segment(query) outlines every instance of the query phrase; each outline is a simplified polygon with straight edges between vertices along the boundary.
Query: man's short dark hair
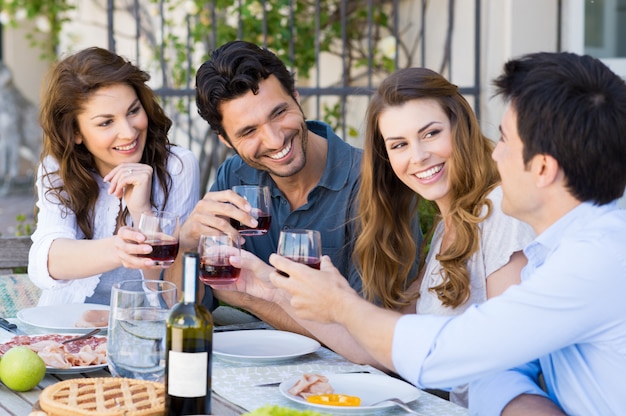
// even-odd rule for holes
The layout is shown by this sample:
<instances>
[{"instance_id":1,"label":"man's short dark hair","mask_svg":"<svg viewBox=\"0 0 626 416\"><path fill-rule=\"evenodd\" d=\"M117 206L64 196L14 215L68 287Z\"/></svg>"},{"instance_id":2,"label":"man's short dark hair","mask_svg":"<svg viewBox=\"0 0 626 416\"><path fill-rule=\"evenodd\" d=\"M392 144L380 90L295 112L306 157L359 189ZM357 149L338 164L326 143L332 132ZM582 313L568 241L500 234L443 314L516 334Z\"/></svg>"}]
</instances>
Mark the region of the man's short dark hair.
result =
<instances>
[{"instance_id":1,"label":"man's short dark hair","mask_svg":"<svg viewBox=\"0 0 626 416\"><path fill-rule=\"evenodd\" d=\"M199 115L219 134L229 140L223 129L222 121L223 117L219 109L220 104L244 95L249 92L258 93L260 82L273 75L277 78L287 93L295 99L296 95L294 78L285 65L275 54L268 50L246 41L233 41L223 45L211 53L210 59L201 65L196 76L196 98Z\"/></svg>"},{"instance_id":2,"label":"man's short dark hair","mask_svg":"<svg viewBox=\"0 0 626 416\"><path fill-rule=\"evenodd\" d=\"M526 164L537 154L548 154L556 159L564 172L568 188L572 195L581 201L591 201L597 204L604 204L617 199L623 195L626 184L626 83L599 60L589 56L582 56L571 53L533 53L508 62L504 65L504 73L494 81L497 92L510 102L517 114L517 128L524 147L523 157Z\"/></svg>"}]
</instances>

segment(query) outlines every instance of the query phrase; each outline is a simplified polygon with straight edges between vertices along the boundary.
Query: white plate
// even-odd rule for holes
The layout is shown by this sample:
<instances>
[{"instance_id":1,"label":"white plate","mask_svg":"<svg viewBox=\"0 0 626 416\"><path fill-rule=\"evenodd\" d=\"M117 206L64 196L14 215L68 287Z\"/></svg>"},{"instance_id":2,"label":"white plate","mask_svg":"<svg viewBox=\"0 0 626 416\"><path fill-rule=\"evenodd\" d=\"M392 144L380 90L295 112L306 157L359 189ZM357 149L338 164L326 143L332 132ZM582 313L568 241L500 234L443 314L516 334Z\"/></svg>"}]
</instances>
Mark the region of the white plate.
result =
<instances>
[{"instance_id":1,"label":"white plate","mask_svg":"<svg viewBox=\"0 0 626 416\"><path fill-rule=\"evenodd\" d=\"M383 409L395 406L392 402L387 402L374 406L368 405L384 399L395 397L409 403L420 397L421 391L407 382L386 375L374 374L332 374L326 375L335 393L361 397L361 406L335 406L316 404L308 402L299 396L293 396L288 391L300 377L294 377L281 383L279 387L280 392L287 398L302 405L315 408L321 412L328 412L334 414L362 414L375 413Z\"/></svg>"},{"instance_id":2,"label":"white plate","mask_svg":"<svg viewBox=\"0 0 626 416\"><path fill-rule=\"evenodd\" d=\"M315 340L298 334L275 330L242 330L229 332L213 333L213 354L222 359L230 361L250 361L266 363L283 361L318 351L321 345Z\"/></svg>"},{"instance_id":3,"label":"white plate","mask_svg":"<svg viewBox=\"0 0 626 416\"><path fill-rule=\"evenodd\" d=\"M58 368L52 367L46 367L46 372L49 374L70 374L90 372L99 370L107 368L107 363L102 364L87 366L76 366L65 369Z\"/></svg>"},{"instance_id":4,"label":"white plate","mask_svg":"<svg viewBox=\"0 0 626 416\"><path fill-rule=\"evenodd\" d=\"M28 325L42 329L48 332L79 333L87 333L96 327L76 328L75 324L81 317L84 312L88 310L108 310L110 306L99 304L66 304L64 305L57 305L43 306L24 309L17 312L17 318L22 322ZM107 332L107 327L103 327L101 334Z\"/></svg>"}]
</instances>

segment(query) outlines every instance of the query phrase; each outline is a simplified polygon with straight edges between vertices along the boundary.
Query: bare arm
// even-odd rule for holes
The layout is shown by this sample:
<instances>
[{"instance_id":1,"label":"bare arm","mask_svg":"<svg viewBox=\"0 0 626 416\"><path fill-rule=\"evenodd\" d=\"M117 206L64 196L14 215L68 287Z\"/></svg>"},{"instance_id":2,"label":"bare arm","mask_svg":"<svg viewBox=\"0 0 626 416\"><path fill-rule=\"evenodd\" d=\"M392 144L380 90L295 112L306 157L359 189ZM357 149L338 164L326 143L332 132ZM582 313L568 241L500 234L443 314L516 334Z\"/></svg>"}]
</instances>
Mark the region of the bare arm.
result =
<instances>
[{"instance_id":1,"label":"bare arm","mask_svg":"<svg viewBox=\"0 0 626 416\"><path fill-rule=\"evenodd\" d=\"M384 368L360 346L345 328L337 324L321 323L298 318L290 303L290 299L285 292L274 287L270 280L270 275L275 269L247 251L242 250L242 258L231 257L231 264L242 269L240 277L236 283L226 286L214 287L214 293L223 301L231 305L243 308L276 327L298 333L318 339L321 343L354 362L364 364L369 364L379 368ZM339 273L338 278L345 280Z\"/></svg>"},{"instance_id":2,"label":"bare arm","mask_svg":"<svg viewBox=\"0 0 626 416\"><path fill-rule=\"evenodd\" d=\"M381 369L385 368L363 349L343 326L329 323L321 324L317 322L298 319L294 310L288 302L272 302L257 298L245 293L236 291L214 289L214 294L221 300L231 305L245 309L273 327L277 329L293 332L316 339L324 345L353 362L361 364L368 364Z\"/></svg>"},{"instance_id":3,"label":"bare arm","mask_svg":"<svg viewBox=\"0 0 626 416\"><path fill-rule=\"evenodd\" d=\"M354 363L363 364L367 364L382 370L386 370L386 367L380 363L362 347L343 325L335 323L321 323L309 320L294 318L297 322L313 334L321 343ZM297 317L295 310L291 307L290 303L280 305L291 317Z\"/></svg>"},{"instance_id":4,"label":"bare arm","mask_svg":"<svg viewBox=\"0 0 626 416\"><path fill-rule=\"evenodd\" d=\"M128 227L121 227L116 236L94 240L57 239L52 242L48 256L48 267L50 276L56 279L63 280L78 279L103 273L121 266L138 269L152 270L161 269L152 265L152 261L145 258L137 257L135 254L148 253L152 250L148 244L140 244L146 239L143 234Z\"/></svg>"},{"instance_id":5,"label":"bare arm","mask_svg":"<svg viewBox=\"0 0 626 416\"><path fill-rule=\"evenodd\" d=\"M562 416L566 414L552 401L550 399L543 396L527 394L522 394L514 399L503 409L502 416L532 415L539 416Z\"/></svg>"},{"instance_id":6,"label":"bare arm","mask_svg":"<svg viewBox=\"0 0 626 416\"><path fill-rule=\"evenodd\" d=\"M214 289L213 290L215 296L222 301L232 306L241 308L251 313L276 329L297 333L313 338L315 338L311 333L290 316L277 304L250 295L246 293L227 290Z\"/></svg>"},{"instance_id":7,"label":"bare arm","mask_svg":"<svg viewBox=\"0 0 626 416\"><path fill-rule=\"evenodd\" d=\"M103 273L121 266L138 269L145 269L146 273L151 276L159 274L149 260L135 256L151 252L151 247L146 244L142 244L145 240L145 235L129 227L122 227L111 237L94 240L77 240L66 238L60 238L53 241L48 252L48 272L53 278L61 280L78 279ZM121 199L123 197L134 223L138 224L141 213L146 210L150 210L150 198L153 170L151 166L138 163L122 163L110 171L103 179L109 183L109 193Z\"/></svg>"},{"instance_id":8,"label":"bare arm","mask_svg":"<svg viewBox=\"0 0 626 416\"><path fill-rule=\"evenodd\" d=\"M487 277L487 297L488 299L502 294L509 286L519 284L521 280L521 271L526 264L527 260L523 252L519 251L512 254L508 263Z\"/></svg>"},{"instance_id":9,"label":"bare arm","mask_svg":"<svg viewBox=\"0 0 626 416\"><path fill-rule=\"evenodd\" d=\"M271 281L277 288L285 290L291 296L290 303L299 319L314 321L320 324L338 324L344 327L357 345L361 346L363 352L388 369L395 371L392 361L392 344L395 325L402 315L398 312L382 309L361 298L349 285L345 278L341 276L328 257L324 256L320 271L273 254L269 260L276 268L290 274L289 279L276 272L270 274Z\"/></svg>"}]
</instances>

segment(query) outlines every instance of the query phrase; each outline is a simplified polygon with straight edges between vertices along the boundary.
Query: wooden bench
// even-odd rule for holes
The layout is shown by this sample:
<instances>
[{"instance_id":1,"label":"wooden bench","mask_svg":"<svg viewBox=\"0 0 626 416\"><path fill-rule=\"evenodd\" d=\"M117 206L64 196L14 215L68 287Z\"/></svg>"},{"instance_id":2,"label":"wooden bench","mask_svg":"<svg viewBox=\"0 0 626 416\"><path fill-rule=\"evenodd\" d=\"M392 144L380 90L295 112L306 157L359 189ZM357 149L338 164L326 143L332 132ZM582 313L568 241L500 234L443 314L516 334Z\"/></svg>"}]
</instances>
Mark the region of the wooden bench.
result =
<instances>
[{"instance_id":1,"label":"wooden bench","mask_svg":"<svg viewBox=\"0 0 626 416\"><path fill-rule=\"evenodd\" d=\"M26 268L28 265L28 255L32 242L30 237L0 237L0 274L12 273L16 268Z\"/></svg>"}]
</instances>

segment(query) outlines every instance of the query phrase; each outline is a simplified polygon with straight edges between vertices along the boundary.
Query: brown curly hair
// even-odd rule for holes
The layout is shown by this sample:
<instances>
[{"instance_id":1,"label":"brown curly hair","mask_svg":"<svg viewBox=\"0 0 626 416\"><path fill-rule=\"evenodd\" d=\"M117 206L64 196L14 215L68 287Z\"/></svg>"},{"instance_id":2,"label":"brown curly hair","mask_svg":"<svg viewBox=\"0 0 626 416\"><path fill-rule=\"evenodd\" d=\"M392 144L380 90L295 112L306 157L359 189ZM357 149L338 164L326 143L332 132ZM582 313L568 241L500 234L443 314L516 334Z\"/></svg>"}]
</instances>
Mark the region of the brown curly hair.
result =
<instances>
[{"instance_id":1,"label":"brown curly hair","mask_svg":"<svg viewBox=\"0 0 626 416\"><path fill-rule=\"evenodd\" d=\"M97 89L116 84L127 84L134 89L148 117L148 137L141 161L153 167L155 176L164 192L164 206L168 200L171 177L166 168L167 161L170 154L168 134L172 122L165 114L154 91L145 83L150 79L149 75L121 57L105 49L94 47L85 49L58 62L50 69L43 87L39 120L44 133L41 162L48 156L52 156L59 164L58 171L43 173L48 178L57 174L63 182L47 190L45 194L52 194L64 208L66 214L70 211L74 212L79 226L86 238L93 238L93 213L99 190L98 184L92 175L95 170L95 163L92 155L83 144L75 145L75 137L78 131L77 117L83 109L84 105ZM122 224L126 223L127 211L122 214ZM151 204L155 205L151 195Z\"/></svg>"},{"instance_id":2,"label":"brown curly hair","mask_svg":"<svg viewBox=\"0 0 626 416\"><path fill-rule=\"evenodd\" d=\"M398 106L410 100L425 98L436 100L450 119L453 148L449 168L451 203L450 220L455 234L452 245L436 256L443 268L443 283L430 289L436 292L443 305L457 307L469 298L469 275L466 264L478 247L480 223L491 213L491 205L486 196L500 181L495 163L491 158L493 143L482 134L475 114L456 86L437 73L424 68L407 68L395 72L383 81L374 95L367 110L365 141L359 196L358 236L355 247L355 257L363 282L363 291L367 299L379 301L385 308L396 309L407 305L419 295L406 293L406 282L417 276L409 276L418 251L416 240L412 233L411 222L415 220L419 196L396 176L389 162L378 122L382 112L392 106ZM425 251L439 217L424 241L420 261L420 269L424 267ZM488 207L487 216L480 216L484 206Z\"/></svg>"}]
</instances>

